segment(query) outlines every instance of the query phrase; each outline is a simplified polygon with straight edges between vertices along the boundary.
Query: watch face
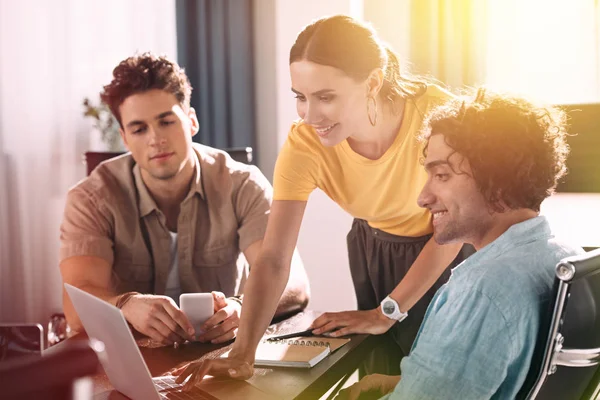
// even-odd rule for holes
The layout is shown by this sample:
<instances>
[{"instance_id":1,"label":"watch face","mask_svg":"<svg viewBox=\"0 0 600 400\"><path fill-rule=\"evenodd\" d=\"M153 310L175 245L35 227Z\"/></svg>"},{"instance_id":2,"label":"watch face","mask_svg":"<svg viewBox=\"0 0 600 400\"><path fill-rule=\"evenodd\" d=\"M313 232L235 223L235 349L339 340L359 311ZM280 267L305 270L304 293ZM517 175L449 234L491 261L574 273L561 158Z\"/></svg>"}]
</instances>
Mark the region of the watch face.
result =
<instances>
[{"instance_id":1,"label":"watch face","mask_svg":"<svg viewBox=\"0 0 600 400\"><path fill-rule=\"evenodd\" d=\"M393 314L395 310L395 306L393 302L389 301L387 301L383 303L382 309L385 314Z\"/></svg>"}]
</instances>

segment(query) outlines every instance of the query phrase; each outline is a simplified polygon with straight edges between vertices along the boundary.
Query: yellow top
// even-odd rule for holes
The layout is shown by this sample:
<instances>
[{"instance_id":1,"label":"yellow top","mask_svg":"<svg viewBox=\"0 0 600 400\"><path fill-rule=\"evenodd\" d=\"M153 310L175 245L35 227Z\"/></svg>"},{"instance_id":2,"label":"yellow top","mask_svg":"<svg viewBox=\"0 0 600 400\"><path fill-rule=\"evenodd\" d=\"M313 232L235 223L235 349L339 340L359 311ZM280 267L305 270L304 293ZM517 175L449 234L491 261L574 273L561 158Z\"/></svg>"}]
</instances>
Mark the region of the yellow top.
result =
<instances>
[{"instance_id":1,"label":"yellow top","mask_svg":"<svg viewBox=\"0 0 600 400\"><path fill-rule=\"evenodd\" d=\"M417 206L417 198L427 179L427 175L421 163L423 146L416 139L426 113L434 106L450 98L451 94L437 86L430 84L425 94L406 102L403 119L399 133L391 146L382 157L376 160L370 160L354 152L346 140L333 147L323 146L313 128L300 121L294 123L277 160L274 176L274 200L296 200L307 201L310 194L317 187L324 191L329 197L354 217L366 220L370 226L395 235L414 237L421 236L432 232L430 212Z\"/></svg>"}]
</instances>

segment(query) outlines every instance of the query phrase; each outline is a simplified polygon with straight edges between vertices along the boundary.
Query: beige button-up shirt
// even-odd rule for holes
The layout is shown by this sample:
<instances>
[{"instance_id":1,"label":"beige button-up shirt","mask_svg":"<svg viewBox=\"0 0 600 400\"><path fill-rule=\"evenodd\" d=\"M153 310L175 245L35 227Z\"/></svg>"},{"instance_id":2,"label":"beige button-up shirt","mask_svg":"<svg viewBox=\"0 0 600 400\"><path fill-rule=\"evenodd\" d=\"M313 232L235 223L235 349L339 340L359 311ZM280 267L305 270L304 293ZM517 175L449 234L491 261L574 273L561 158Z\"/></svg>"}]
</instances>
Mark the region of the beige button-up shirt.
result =
<instances>
[{"instance_id":1,"label":"beige button-up shirt","mask_svg":"<svg viewBox=\"0 0 600 400\"><path fill-rule=\"evenodd\" d=\"M142 180L139 167L129 153L98 165L92 173L69 191L60 234L60 261L75 256L94 256L107 260L112 266L112 285L116 293L135 291L145 293L164 294L170 266L170 236L165 219ZM248 272L248 265L242 253L248 246L264 237L272 196L271 185L258 168L232 160L225 152L194 143L196 168L190 191L182 203L177 224L178 235L177 252L181 293L218 290L229 296L241 294Z\"/></svg>"}]
</instances>

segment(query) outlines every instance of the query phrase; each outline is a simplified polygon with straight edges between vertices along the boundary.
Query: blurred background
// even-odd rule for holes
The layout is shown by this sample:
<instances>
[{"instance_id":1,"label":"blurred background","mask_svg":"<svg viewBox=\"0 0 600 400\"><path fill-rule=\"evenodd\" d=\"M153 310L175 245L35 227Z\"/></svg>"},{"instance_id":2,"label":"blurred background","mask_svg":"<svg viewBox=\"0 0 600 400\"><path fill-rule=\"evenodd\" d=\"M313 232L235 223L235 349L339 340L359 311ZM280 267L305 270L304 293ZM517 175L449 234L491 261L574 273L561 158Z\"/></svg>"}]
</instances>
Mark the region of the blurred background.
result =
<instances>
[{"instance_id":1,"label":"blurred background","mask_svg":"<svg viewBox=\"0 0 600 400\"><path fill-rule=\"evenodd\" d=\"M453 89L484 84L496 89L513 91L554 104L567 106L572 122L570 173L559 188L560 193L545 202L542 209L561 235L584 247L600 247L600 75L600 7L598 0L209 0L195 1L173 0L0 0L0 322L47 322L50 314L61 311L61 281L58 265L59 229L67 190L87 174L81 157L88 150L113 150L111 142L102 140L103 122L85 115L84 99L97 106L100 88L111 80L111 72L118 62L136 52L151 51L169 56L185 67L194 88L192 103L200 115L200 142L220 148L252 146L255 162L270 180L276 156L296 115L294 99L289 87L288 52L300 29L318 17L343 13L369 22L400 55L405 70L428 75ZM356 305L347 262L345 237L352 219L318 190L310 198L298 245L310 279L313 294L310 309L329 311L353 309Z\"/></svg>"}]
</instances>

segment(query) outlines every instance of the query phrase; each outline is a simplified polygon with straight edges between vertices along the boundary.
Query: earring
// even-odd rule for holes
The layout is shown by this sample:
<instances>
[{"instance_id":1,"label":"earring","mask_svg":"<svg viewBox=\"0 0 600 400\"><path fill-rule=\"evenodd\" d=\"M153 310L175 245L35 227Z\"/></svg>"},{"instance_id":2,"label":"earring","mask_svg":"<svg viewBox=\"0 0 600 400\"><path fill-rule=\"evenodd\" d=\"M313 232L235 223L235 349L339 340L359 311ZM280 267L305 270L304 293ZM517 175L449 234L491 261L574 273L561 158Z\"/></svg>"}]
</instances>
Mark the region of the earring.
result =
<instances>
[{"instance_id":1,"label":"earring","mask_svg":"<svg viewBox=\"0 0 600 400\"><path fill-rule=\"evenodd\" d=\"M376 101L374 97L368 97L367 102L367 114L369 121L372 126L375 126L377 122L377 105ZM374 116L372 116L370 104L371 104L371 100L373 102L374 112Z\"/></svg>"}]
</instances>

